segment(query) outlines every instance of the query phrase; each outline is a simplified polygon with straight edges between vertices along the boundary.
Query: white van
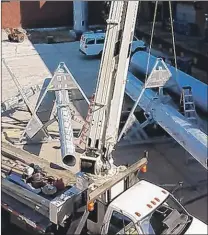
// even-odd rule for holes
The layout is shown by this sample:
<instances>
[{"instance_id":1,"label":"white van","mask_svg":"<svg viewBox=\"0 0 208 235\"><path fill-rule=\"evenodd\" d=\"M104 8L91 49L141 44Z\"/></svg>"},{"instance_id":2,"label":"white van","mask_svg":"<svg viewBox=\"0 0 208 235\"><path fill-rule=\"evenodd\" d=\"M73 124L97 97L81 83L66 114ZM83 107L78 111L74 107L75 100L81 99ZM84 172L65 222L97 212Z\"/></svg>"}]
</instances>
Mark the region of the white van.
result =
<instances>
[{"instance_id":1,"label":"white van","mask_svg":"<svg viewBox=\"0 0 208 235\"><path fill-rule=\"evenodd\" d=\"M97 55L101 56L102 54L104 44L105 36L105 32L101 30L96 30L98 31L91 31L83 33L80 40L80 52L88 56L97 56ZM144 42L142 40L138 40L134 37L132 45L132 53L133 53L137 50L146 50L146 46Z\"/></svg>"}]
</instances>

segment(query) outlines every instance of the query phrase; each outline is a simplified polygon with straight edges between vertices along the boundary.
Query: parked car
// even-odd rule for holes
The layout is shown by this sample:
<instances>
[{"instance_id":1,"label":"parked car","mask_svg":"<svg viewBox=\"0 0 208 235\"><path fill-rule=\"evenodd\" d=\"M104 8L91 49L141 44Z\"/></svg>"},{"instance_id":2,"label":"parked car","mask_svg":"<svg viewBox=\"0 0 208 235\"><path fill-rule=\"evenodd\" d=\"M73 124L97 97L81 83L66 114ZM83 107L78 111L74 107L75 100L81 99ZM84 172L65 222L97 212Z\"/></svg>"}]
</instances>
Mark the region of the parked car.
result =
<instances>
[{"instance_id":1,"label":"parked car","mask_svg":"<svg viewBox=\"0 0 208 235\"><path fill-rule=\"evenodd\" d=\"M80 40L80 52L87 56L101 56L103 51L105 36L105 32L102 30L98 30L96 31L91 31L83 33ZM133 40L131 52L133 53L139 50L146 50L147 47L145 43L141 40L136 39L136 37L135 36Z\"/></svg>"}]
</instances>

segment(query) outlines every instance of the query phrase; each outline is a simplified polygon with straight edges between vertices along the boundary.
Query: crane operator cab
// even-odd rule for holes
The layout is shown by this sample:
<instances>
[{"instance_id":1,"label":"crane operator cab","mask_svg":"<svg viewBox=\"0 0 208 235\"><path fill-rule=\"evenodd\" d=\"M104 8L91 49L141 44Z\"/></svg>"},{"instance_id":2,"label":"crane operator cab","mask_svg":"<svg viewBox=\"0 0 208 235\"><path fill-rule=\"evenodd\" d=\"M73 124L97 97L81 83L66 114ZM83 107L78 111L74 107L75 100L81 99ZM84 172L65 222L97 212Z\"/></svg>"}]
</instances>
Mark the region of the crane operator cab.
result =
<instances>
[{"instance_id":1,"label":"crane operator cab","mask_svg":"<svg viewBox=\"0 0 208 235\"><path fill-rule=\"evenodd\" d=\"M91 31L83 33L80 40L80 47L79 51L83 54L87 56L101 56L103 51L105 36L105 32L102 30L99 30L95 31ZM146 51L147 47L144 41L140 40L137 40L135 36L133 39L132 46L132 54L136 52L137 51Z\"/></svg>"}]
</instances>

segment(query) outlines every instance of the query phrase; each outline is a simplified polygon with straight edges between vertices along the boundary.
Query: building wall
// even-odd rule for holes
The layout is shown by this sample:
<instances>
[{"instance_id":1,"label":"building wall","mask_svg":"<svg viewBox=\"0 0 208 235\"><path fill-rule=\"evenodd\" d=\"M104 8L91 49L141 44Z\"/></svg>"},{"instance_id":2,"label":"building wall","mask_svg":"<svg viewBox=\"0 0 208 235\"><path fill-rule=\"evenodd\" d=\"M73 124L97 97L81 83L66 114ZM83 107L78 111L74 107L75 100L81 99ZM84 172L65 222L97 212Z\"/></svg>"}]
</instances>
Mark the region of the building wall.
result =
<instances>
[{"instance_id":1,"label":"building wall","mask_svg":"<svg viewBox=\"0 0 208 235\"><path fill-rule=\"evenodd\" d=\"M89 25L91 25L98 24L96 25L102 24L100 25L105 24L104 18L104 14L102 13L104 6L103 1L88 1L88 21Z\"/></svg>"},{"instance_id":2,"label":"building wall","mask_svg":"<svg viewBox=\"0 0 208 235\"><path fill-rule=\"evenodd\" d=\"M199 3L201 3L200 8L201 9L196 9L196 24L198 25L201 35L204 36L205 30L205 13L208 13L208 2L206 1L202 2Z\"/></svg>"},{"instance_id":3,"label":"building wall","mask_svg":"<svg viewBox=\"0 0 208 235\"><path fill-rule=\"evenodd\" d=\"M16 27L31 28L48 27L69 26L73 26L73 1L14 1L2 2L2 28ZM89 24L103 24L104 22L102 13L103 9L103 2L95 1L89 1L89 15ZM208 1L203 1L205 2L200 2L201 6L201 9L196 9L196 15L195 13L196 23L200 31L202 36L204 34L205 20L204 14L208 12ZM140 11L139 18L145 21L152 20L150 5L151 2L142 2ZM190 2L187 2L187 5L194 5Z\"/></svg>"},{"instance_id":4,"label":"building wall","mask_svg":"<svg viewBox=\"0 0 208 235\"><path fill-rule=\"evenodd\" d=\"M11 28L19 27L21 24L20 7L20 2L16 1L18 2L14 1L16 2L2 2L2 28L8 28L13 27Z\"/></svg>"},{"instance_id":5,"label":"building wall","mask_svg":"<svg viewBox=\"0 0 208 235\"><path fill-rule=\"evenodd\" d=\"M199 35L204 36L205 28L205 13L208 13L208 1L201 1L193 3L194 2L187 2L183 1L185 2L177 2L178 8L181 12L181 14L185 14L184 15L184 21L187 21L189 23L193 23L197 25L199 31ZM183 10L181 6L183 6L184 9ZM183 20L183 19L179 19L182 20Z\"/></svg>"},{"instance_id":6,"label":"building wall","mask_svg":"<svg viewBox=\"0 0 208 235\"><path fill-rule=\"evenodd\" d=\"M178 3L176 9L176 17L177 21L184 21L188 23L196 23L196 11L193 4L188 4L185 2L183 3Z\"/></svg>"},{"instance_id":7,"label":"building wall","mask_svg":"<svg viewBox=\"0 0 208 235\"><path fill-rule=\"evenodd\" d=\"M21 1L17 2L2 2L2 28L13 27L18 27L22 26L24 28L31 28L48 27L71 26L73 25L73 1Z\"/></svg>"},{"instance_id":8,"label":"building wall","mask_svg":"<svg viewBox=\"0 0 208 235\"><path fill-rule=\"evenodd\" d=\"M152 22L154 17L155 5L155 1L141 1L140 5L139 6L139 13L138 15L139 21L150 22ZM161 21L164 17L166 18L164 19L169 18L169 6L168 1L159 1L157 7L156 21ZM172 13L174 17L175 11L175 1L172 1Z\"/></svg>"}]
</instances>

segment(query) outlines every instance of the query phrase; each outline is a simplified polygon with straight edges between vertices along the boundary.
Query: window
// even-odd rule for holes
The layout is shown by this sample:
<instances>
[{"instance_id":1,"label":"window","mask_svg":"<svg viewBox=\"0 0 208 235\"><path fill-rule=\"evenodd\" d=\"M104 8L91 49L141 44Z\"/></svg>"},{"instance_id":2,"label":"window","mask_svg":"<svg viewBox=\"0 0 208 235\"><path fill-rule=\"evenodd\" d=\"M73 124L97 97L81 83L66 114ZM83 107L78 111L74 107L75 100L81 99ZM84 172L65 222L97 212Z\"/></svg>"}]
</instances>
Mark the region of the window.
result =
<instances>
[{"instance_id":1,"label":"window","mask_svg":"<svg viewBox=\"0 0 208 235\"><path fill-rule=\"evenodd\" d=\"M187 213L184 208L180 205L178 201L177 201L171 196L169 196L164 203L163 203L155 210L149 215L139 222L144 234L172 234L175 228L180 229L180 231L182 231L186 225L187 227L189 222L189 217ZM173 222L174 221L174 222L170 227L169 222ZM179 221L177 222L175 224L175 221Z\"/></svg>"},{"instance_id":2,"label":"window","mask_svg":"<svg viewBox=\"0 0 208 235\"><path fill-rule=\"evenodd\" d=\"M108 231L108 235L123 234L138 234L137 229L136 231L135 225L132 221L131 219L124 215L118 212L114 211L113 210L112 216L110 220Z\"/></svg>"},{"instance_id":3,"label":"window","mask_svg":"<svg viewBox=\"0 0 208 235\"><path fill-rule=\"evenodd\" d=\"M102 39L97 39L96 42L98 44L104 44L104 38Z\"/></svg>"},{"instance_id":4,"label":"window","mask_svg":"<svg viewBox=\"0 0 208 235\"><path fill-rule=\"evenodd\" d=\"M86 44L90 45L95 43L95 39L86 39Z\"/></svg>"}]
</instances>

